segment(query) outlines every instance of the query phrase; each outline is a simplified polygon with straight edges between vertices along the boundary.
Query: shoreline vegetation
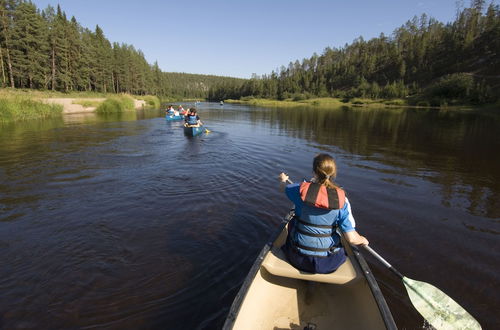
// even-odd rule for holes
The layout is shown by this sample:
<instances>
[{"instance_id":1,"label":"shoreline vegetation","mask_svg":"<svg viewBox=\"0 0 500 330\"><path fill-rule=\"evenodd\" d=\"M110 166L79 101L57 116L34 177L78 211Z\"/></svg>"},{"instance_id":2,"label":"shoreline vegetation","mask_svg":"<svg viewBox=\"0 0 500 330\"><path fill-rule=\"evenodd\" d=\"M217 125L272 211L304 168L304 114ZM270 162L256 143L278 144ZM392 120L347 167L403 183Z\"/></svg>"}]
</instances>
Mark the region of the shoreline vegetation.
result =
<instances>
[{"instance_id":1,"label":"shoreline vegetation","mask_svg":"<svg viewBox=\"0 0 500 330\"><path fill-rule=\"evenodd\" d=\"M244 97L240 99L228 99L223 101L226 103L239 104L243 104L255 106L285 108L302 107L309 106L321 108L342 107L342 106L353 107L359 107L410 108L433 109L476 109L497 108L500 106L499 104L480 105L449 105L433 106L425 104L423 105L416 105L408 103L408 101L404 99L382 99L354 98L350 99L342 98L322 97L303 100L285 99L287 100L278 100L263 98Z\"/></svg>"},{"instance_id":2,"label":"shoreline vegetation","mask_svg":"<svg viewBox=\"0 0 500 330\"><path fill-rule=\"evenodd\" d=\"M75 92L67 93L47 91L42 91L18 89L0 89L0 122L7 122L46 118L67 114L93 112L98 113L113 113L143 109L160 109L160 100L157 96L147 95L140 96L125 94L113 94L85 92Z\"/></svg>"},{"instance_id":3,"label":"shoreline vegetation","mask_svg":"<svg viewBox=\"0 0 500 330\"><path fill-rule=\"evenodd\" d=\"M471 0L469 9L458 5L455 21L444 23L424 14L414 17L388 35L382 33L377 37L366 40L360 37L341 47L326 47L321 54L314 53L302 60L298 59L280 67L268 74L261 75L253 74L252 78L243 82L221 84L210 89L208 99L213 100L239 99L248 104L260 103L250 98L284 101L292 100L298 103L319 102L324 98L337 98L355 106L369 106L375 103L381 103L386 106L395 99L402 106L448 109L453 108L483 108L499 107L500 69L500 5L489 2ZM287 103L276 102L282 106Z\"/></svg>"}]
</instances>

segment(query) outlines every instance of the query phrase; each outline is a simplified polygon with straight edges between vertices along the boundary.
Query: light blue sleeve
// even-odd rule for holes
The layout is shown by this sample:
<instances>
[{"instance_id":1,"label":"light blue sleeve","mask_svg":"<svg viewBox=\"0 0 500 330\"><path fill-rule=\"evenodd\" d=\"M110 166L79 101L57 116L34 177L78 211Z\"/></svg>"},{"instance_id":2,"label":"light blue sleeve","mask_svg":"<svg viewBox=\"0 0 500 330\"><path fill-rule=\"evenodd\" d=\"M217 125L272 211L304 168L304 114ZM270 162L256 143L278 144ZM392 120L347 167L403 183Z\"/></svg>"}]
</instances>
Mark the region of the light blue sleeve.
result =
<instances>
[{"instance_id":1,"label":"light blue sleeve","mask_svg":"<svg viewBox=\"0 0 500 330\"><path fill-rule=\"evenodd\" d=\"M344 207L340 210L339 215L339 226L341 231L343 232L347 232L354 231L355 229L355 222L354 218L352 214L351 207L347 197L345 199L345 203Z\"/></svg>"}]
</instances>

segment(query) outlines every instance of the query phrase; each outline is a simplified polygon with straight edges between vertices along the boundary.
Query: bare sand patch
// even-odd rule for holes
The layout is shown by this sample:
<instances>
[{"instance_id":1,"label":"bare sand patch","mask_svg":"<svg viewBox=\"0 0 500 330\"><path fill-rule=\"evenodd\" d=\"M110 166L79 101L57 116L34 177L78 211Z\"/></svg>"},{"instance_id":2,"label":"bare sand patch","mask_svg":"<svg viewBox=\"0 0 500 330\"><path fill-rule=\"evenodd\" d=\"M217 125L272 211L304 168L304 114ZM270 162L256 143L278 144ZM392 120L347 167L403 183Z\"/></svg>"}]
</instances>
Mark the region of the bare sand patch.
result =
<instances>
[{"instance_id":1,"label":"bare sand patch","mask_svg":"<svg viewBox=\"0 0 500 330\"><path fill-rule=\"evenodd\" d=\"M76 100L84 100L92 102L103 102L106 98L84 98L86 99L78 98L49 98L45 99L41 99L42 102L50 104L59 104L63 106L63 113L68 114L79 113L83 113L94 112L97 108L94 106L85 106L78 104L72 103ZM134 99L134 103L135 109L141 109L145 107L147 103L143 100Z\"/></svg>"},{"instance_id":2,"label":"bare sand patch","mask_svg":"<svg viewBox=\"0 0 500 330\"><path fill-rule=\"evenodd\" d=\"M135 109L141 109L145 107L146 105L146 101L144 100L140 100L134 99L134 103Z\"/></svg>"}]
</instances>

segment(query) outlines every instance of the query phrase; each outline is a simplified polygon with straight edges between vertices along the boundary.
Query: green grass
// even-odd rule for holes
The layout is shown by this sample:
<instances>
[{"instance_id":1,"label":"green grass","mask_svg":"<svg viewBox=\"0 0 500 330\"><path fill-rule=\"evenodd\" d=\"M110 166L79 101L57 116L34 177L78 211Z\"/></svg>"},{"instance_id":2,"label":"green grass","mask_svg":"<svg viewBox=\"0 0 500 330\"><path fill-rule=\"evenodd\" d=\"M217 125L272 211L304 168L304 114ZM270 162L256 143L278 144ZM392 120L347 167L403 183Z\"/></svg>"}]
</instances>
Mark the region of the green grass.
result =
<instances>
[{"instance_id":1,"label":"green grass","mask_svg":"<svg viewBox=\"0 0 500 330\"><path fill-rule=\"evenodd\" d=\"M146 108L149 109L159 109L161 105L160 100L157 96L150 95L147 95L143 96L135 96L136 99L142 100L146 101Z\"/></svg>"},{"instance_id":2,"label":"green grass","mask_svg":"<svg viewBox=\"0 0 500 330\"><path fill-rule=\"evenodd\" d=\"M358 98L346 99L325 97L319 98L301 99L296 97L284 100L261 99L250 97L245 97L239 100L225 100L226 103L240 103L258 106L273 107L284 107L288 108L305 106L324 107L355 106L369 107L371 106L375 107L394 106L404 107L408 106L408 102L403 99L392 99L390 100L380 99Z\"/></svg>"},{"instance_id":3,"label":"green grass","mask_svg":"<svg viewBox=\"0 0 500 330\"><path fill-rule=\"evenodd\" d=\"M230 103L240 103L253 105L257 106L274 107L287 107L287 108L308 106L323 107L341 106L346 105L339 100L341 99L333 98L314 98L303 100L297 101L293 101L293 99L279 100L266 99L256 98L247 98L242 100L226 100L223 102Z\"/></svg>"},{"instance_id":4,"label":"green grass","mask_svg":"<svg viewBox=\"0 0 500 330\"><path fill-rule=\"evenodd\" d=\"M96 112L101 114L106 113L119 113L125 111L134 110L134 99L130 95L122 94L120 95L114 95L108 98L104 101L97 107Z\"/></svg>"},{"instance_id":5,"label":"green grass","mask_svg":"<svg viewBox=\"0 0 500 330\"><path fill-rule=\"evenodd\" d=\"M285 101L274 100L268 99L264 99L254 98L256 99L240 100L234 100L230 99L223 101L226 103L239 103L253 105L257 106L272 107L296 107L305 105L298 102L283 100Z\"/></svg>"},{"instance_id":6,"label":"green grass","mask_svg":"<svg viewBox=\"0 0 500 330\"><path fill-rule=\"evenodd\" d=\"M409 105L408 104L408 102L404 100L400 99L393 99L395 100L390 100L382 102L386 105L403 106Z\"/></svg>"},{"instance_id":7,"label":"green grass","mask_svg":"<svg viewBox=\"0 0 500 330\"><path fill-rule=\"evenodd\" d=\"M0 122L18 121L52 117L62 113L63 109L62 105L48 104L33 100L29 97L20 95L9 95L11 96L1 95L0 98Z\"/></svg>"},{"instance_id":8,"label":"green grass","mask_svg":"<svg viewBox=\"0 0 500 330\"><path fill-rule=\"evenodd\" d=\"M66 93L54 91L46 90L20 89L2 88L4 89L0 89L0 97L9 96L27 96L34 99L45 98L103 98L108 97L116 94L110 93L84 92L80 91L75 91Z\"/></svg>"},{"instance_id":9,"label":"green grass","mask_svg":"<svg viewBox=\"0 0 500 330\"><path fill-rule=\"evenodd\" d=\"M95 107L97 113L113 113L134 110L135 106L133 99L144 100L148 109L160 109L160 98L150 95L134 95L107 93L85 92L71 92L67 93L26 89L22 89L0 88L0 122L44 118L55 115L60 115L63 110L63 106L54 104L45 104L40 101L47 98L75 98L73 104L79 104L87 108L91 107ZM105 101L97 100L99 98Z\"/></svg>"}]
</instances>

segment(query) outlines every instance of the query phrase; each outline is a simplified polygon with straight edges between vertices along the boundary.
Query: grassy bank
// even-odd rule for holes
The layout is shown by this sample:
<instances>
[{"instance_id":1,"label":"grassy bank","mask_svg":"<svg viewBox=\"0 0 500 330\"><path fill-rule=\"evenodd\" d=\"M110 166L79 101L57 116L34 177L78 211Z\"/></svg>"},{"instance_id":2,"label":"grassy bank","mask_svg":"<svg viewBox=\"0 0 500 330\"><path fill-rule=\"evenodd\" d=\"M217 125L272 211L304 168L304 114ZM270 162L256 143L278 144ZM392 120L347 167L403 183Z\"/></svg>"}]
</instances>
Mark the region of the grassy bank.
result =
<instances>
[{"instance_id":1,"label":"grassy bank","mask_svg":"<svg viewBox=\"0 0 500 330\"><path fill-rule=\"evenodd\" d=\"M439 106L432 105L428 102L418 101L420 102L410 102L405 99L378 99L356 98L349 99L331 98L314 98L302 100L294 100L292 99L280 100L253 98L243 98L239 100L234 100L230 99L223 101L227 103L232 103L245 104L266 107L284 107L288 108L309 106L320 107L338 107L342 106L359 107L391 107L424 108L447 109L496 109L500 108L500 102L495 104L477 105L451 105L444 103Z\"/></svg>"},{"instance_id":2,"label":"grassy bank","mask_svg":"<svg viewBox=\"0 0 500 330\"><path fill-rule=\"evenodd\" d=\"M102 108L97 112L116 112L123 111L132 110L134 109L129 109L129 105L126 100L129 98L138 100L144 101L145 103L144 109L158 109L161 107L160 100L157 96L148 95L142 96L136 96L125 94L108 94L105 99L101 100L97 100L94 98L87 98L89 99L82 98L74 100L72 104L79 104L85 107L93 107L97 109ZM106 103L106 104L101 107L102 103Z\"/></svg>"},{"instance_id":3,"label":"grassy bank","mask_svg":"<svg viewBox=\"0 0 500 330\"><path fill-rule=\"evenodd\" d=\"M156 96L150 95L146 95L144 96L136 96L135 98L139 100L144 100L146 103L146 109L158 109L161 107L161 103L159 98Z\"/></svg>"},{"instance_id":4,"label":"grassy bank","mask_svg":"<svg viewBox=\"0 0 500 330\"><path fill-rule=\"evenodd\" d=\"M73 104L79 104L86 108L95 108L97 113L123 112L122 111L134 110L135 106L134 99L145 101L145 109L160 109L160 100L157 96L147 95L136 96L125 94L99 93L91 92L71 92L67 93L48 91L44 91L25 89L15 89L5 88L0 90L0 122L34 119L47 117L61 114L64 110L63 106L54 104L47 104L41 100L48 99L69 99L74 98Z\"/></svg>"},{"instance_id":5,"label":"grassy bank","mask_svg":"<svg viewBox=\"0 0 500 330\"><path fill-rule=\"evenodd\" d=\"M0 90L0 99L9 96L24 96L28 97L32 99L55 98L79 98L83 99L88 98L104 98L116 94L107 93L87 92L83 92L77 91L64 93L55 91L45 90L19 89L4 88Z\"/></svg>"},{"instance_id":6,"label":"grassy bank","mask_svg":"<svg viewBox=\"0 0 500 330\"><path fill-rule=\"evenodd\" d=\"M124 111L128 111L135 110L134 100L131 96L122 94L124 95L114 95L109 97L98 106L95 112L100 114L107 113L119 113Z\"/></svg>"},{"instance_id":7,"label":"grassy bank","mask_svg":"<svg viewBox=\"0 0 500 330\"><path fill-rule=\"evenodd\" d=\"M19 95L0 95L0 122L18 121L42 118L47 118L53 116L57 116L62 113L63 109L62 105L49 104L45 104L41 102L33 100L31 97Z\"/></svg>"},{"instance_id":8,"label":"grassy bank","mask_svg":"<svg viewBox=\"0 0 500 330\"><path fill-rule=\"evenodd\" d=\"M403 99L381 100L377 100L356 98L350 99L328 98L314 98L303 100L294 100L292 99L282 100L262 99L254 98L243 98L240 100L225 100L226 103L236 103L253 105L257 106L274 107L299 107L304 106L327 107L352 106L395 106L402 107L409 106L407 102Z\"/></svg>"}]
</instances>

